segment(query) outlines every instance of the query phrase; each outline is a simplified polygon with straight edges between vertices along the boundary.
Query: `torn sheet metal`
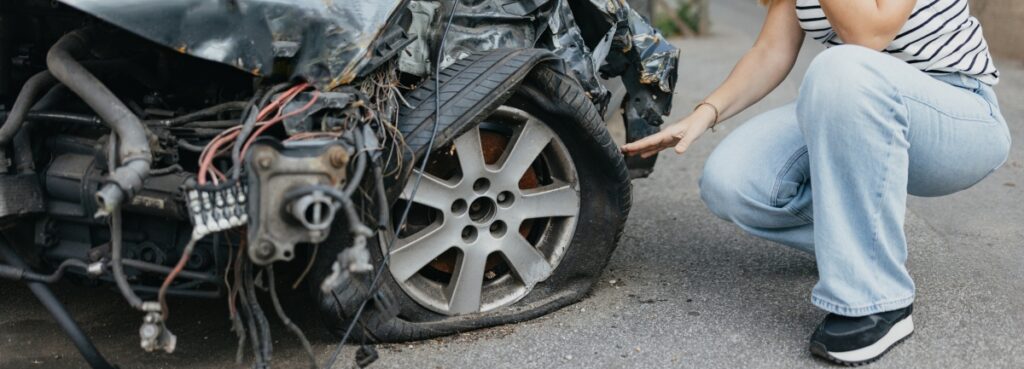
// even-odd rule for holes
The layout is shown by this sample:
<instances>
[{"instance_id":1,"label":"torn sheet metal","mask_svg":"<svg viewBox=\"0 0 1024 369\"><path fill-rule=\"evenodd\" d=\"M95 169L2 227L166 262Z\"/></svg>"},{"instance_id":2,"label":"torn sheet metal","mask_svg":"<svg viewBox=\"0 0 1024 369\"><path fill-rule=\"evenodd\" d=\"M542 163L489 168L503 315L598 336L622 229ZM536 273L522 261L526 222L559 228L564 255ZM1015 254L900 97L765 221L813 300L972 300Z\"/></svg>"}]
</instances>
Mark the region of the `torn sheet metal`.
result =
<instances>
[{"instance_id":1,"label":"torn sheet metal","mask_svg":"<svg viewBox=\"0 0 1024 369\"><path fill-rule=\"evenodd\" d=\"M275 59L287 59L292 77L302 77L324 90L350 82L365 72L361 69L369 62L371 49L376 39L406 4L404 0L168 0L140 2L136 0L58 0L68 5L155 42L187 54L213 61L228 64L256 75L269 75L273 73Z\"/></svg>"},{"instance_id":2,"label":"torn sheet metal","mask_svg":"<svg viewBox=\"0 0 1024 369\"><path fill-rule=\"evenodd\" d=\"M587 45L577 24L572 10L567 1L563 0L555 0L547 24L552 36L550 43L553 52L565 61L576 77L598 107L603 112L606 108L610 95L607 90L598 80L597 71L604 58L600 60L595 59L593 53ZM609 30L614 29L611 24L606 25Z\"/></svg>"},{"instance_id":3,"label":"torn sheet metal","mask_svg":"<svg viewBox=\"0 0 1024 369\"><path fill-rule=\"evenodd\" d=\"M625 0L590 0L593 5L598 7L606 13L614 16L615 20L620 26L620 31L617 43L623 53L631 56L639 64L640 76L640 83L647 85L654 85L663 92L668 93L673 92L676 75L676 69L680 52L677 48L667 41L662 34L637 12L626 4Z\"/></svg>"},{"instance_id":4,"label":"torn sheet metal","mask_svg":"<svg viewBox=\"0 0 1024 369\"><path fill-rule=\"evenodd\" d=\"M549 0L476 0L460 2L444 42L445 48L440 67L445 68L455 62L477 51L511 48L534 48L539 31L543 31L538 26L537 8ZM449 0L412 0L408 6L412 19L408 33L418 36L416 40L403 51L400 63L401 71L423 77L432 72L437 45L454 2Z\"/></svg>"},{"instance_id":5,"label":"torn sheet metal","mask_svg":"<svg viewBox=\"0 0 1024 369\"><path fill-rule=\"evenodd\" d=\"M547 48L563 59L597 107L604 111L611 96L599 79L622 76L632 98L628 104L636 105L633 110L656 126L661 123L661 116L670 113L671 95L674 88L679 51L623 0L592 0L571 2L567 0L459 0L458 8L446 39L441 66L443 68L475 51L509 48ZM413 19L408 32L419 38L402 52L400 69L404 72L424 77L432 71L433 57L446 17L455 1L412 0L409 7Z\"/></svg>"}]
</instances>

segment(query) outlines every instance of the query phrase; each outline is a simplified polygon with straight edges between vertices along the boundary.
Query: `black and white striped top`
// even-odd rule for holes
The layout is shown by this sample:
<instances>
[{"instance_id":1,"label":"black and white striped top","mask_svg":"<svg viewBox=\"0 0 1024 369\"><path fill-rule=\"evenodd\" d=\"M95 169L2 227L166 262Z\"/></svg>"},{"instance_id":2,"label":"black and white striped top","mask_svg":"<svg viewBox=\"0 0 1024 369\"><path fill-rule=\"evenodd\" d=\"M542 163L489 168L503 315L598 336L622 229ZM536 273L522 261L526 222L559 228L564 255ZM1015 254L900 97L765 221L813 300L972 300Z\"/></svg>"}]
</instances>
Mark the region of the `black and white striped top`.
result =
<instances>
[{"instance_id":1,"label":"black and white striped top","mask_svg":"<svg viewBox=\"0 0 1024 369\"><path fill-rule=\"evenodd\" d=\"M968 0L917 0L915 7L907 22L892 43L883 51L905 61L923 71L935 74L952 73L958 72L975 77L991 86L998 82L999 74L993 62L979 21L970 14ZM801 26L809 36L830 46L844 44L832 28L822 9L818 0L796 0L796 10Z\"/></svg>"}]
</instances>

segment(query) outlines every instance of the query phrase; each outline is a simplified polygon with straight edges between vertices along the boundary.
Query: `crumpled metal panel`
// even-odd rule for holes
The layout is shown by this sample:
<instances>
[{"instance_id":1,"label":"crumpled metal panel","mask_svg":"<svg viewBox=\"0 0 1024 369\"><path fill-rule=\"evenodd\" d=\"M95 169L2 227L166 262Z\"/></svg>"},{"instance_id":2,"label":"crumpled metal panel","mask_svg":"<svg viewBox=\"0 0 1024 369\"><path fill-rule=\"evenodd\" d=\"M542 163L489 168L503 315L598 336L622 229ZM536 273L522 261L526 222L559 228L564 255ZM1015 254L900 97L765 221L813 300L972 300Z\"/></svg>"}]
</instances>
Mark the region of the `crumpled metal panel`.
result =
<instances>
[{"instance_id":1,"label":"crumpled metal panel","mask_svg":"<svg viewBox=\"0 0 1024 369\"><path fill-rule=\"evenodd\" d=\"M402 54L400 67L403 72L424 76L432 70L430 56L435 49L451 6L460 1L446 40L441 67L443 68L473 52L503 48L548 48L563 60L597 106L604 111L611 96L598 77L617 77L635 80L625 82L631 94L641 99L636 109L653 124L661 124L660 114L668 114L674 87L679 51L623 0L592 0L571 2L567 0L412 0L410 7L414 17L408 32L419 37ZM587 40L578 22L605 35L599 40ZM573 7L588 7L583 14L575 14ZM637 88L654 90L640 92Z\"/></svg>"},{"instance_id":2,"label":"crumpled metal panel","mask_svg":"<svg viewBox=\"0 0 1024 369\"><path fill-rule=\"evenodd\" d=\"M552 51L566 62L590 97L604 112L605 104L609 97L607 89L598 81L597 71L603 61L594 59L594 54L586 44L569 5L565 0L554 0L554 8L547 24L553 36L551 41ZM610 23L608 29L614 29Z\"/></svg>"},{"instance_id":3,"label":"crumpled metal panel","mask_svg":"<svg viewBox=\"0 0 1024 369\"><path fill-rule=\"evenodd\" d=\"M377 36L385 27L394 14L402 9L406 0L169 0L149 1L127 0L58 0L64 3L138 35L186 54L230 65L256 75L272 74L276 57L291 59L291 75L301 77L323 89L329 89L352 81L361 73L361 69L369 60L369 50Z\"/></svg>"},{"instance_id":4,"label":"crumpled metal panel","mask_svg":"<svg viewBox=\"0 0 1024 369\"><path fill-rule=\"evenodd\" d=\"M664 36L623 0L590 0L591 4L597 7L607 14L612 15L616 23L625 25L628 32L620 32L616 38L616 45L621 48L622 52L635 54L640 67L640 83L647 85L656 85L662 92L669 93L673 91L677 65L680 51L665 39Z\"/></svg>"}]
</instances>

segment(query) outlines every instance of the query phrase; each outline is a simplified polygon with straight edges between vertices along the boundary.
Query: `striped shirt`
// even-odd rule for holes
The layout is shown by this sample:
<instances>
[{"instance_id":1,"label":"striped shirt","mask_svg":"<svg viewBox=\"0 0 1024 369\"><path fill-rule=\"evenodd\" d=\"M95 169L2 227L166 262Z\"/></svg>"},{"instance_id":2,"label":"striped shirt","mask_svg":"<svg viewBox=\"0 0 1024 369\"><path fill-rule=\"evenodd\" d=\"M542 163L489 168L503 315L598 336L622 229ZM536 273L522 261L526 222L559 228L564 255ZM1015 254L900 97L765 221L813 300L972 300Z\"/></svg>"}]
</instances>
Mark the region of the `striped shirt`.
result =
<instances>
[{"instance_id":1,"label":"striped shirt","mask_svg":"<svg viewBox=\"0 0 1024 369\"><path fill-rule=\"evenodd\" d=\"M908 63L923 71L933 74L961 73L972 76L989 85L998 84L999 74L989 53L989 49L978 20L970 14L968 0L917 0L915 7L906 23L889 46L883 51ZM818 0L796 0L796 11L801 27L807 35L829 46L841 45L844 43L833 29L822 9Z\"/></svg>"}]
</instances>

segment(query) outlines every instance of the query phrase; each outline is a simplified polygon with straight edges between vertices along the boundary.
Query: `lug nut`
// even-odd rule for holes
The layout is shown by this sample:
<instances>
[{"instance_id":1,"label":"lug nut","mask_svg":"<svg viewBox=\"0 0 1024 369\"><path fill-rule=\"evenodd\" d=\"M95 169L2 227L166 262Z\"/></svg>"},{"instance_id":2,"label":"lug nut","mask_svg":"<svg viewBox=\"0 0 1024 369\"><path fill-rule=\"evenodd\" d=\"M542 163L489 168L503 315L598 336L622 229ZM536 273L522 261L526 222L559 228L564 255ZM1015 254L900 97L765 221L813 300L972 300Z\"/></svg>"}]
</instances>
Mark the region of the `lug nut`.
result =
<instances>
[{"instance_id":1,"label":"lug nut","mask_svg":"<svg viewBox=\"0 0 1024 369\"><path fill-rule=\"evenodd\" d=\"M503 191L497 195L496 199L498 204L504 207L509 207L514 201L514 197L511 192L507 191Z\"/></svg>"}]
</instances>

